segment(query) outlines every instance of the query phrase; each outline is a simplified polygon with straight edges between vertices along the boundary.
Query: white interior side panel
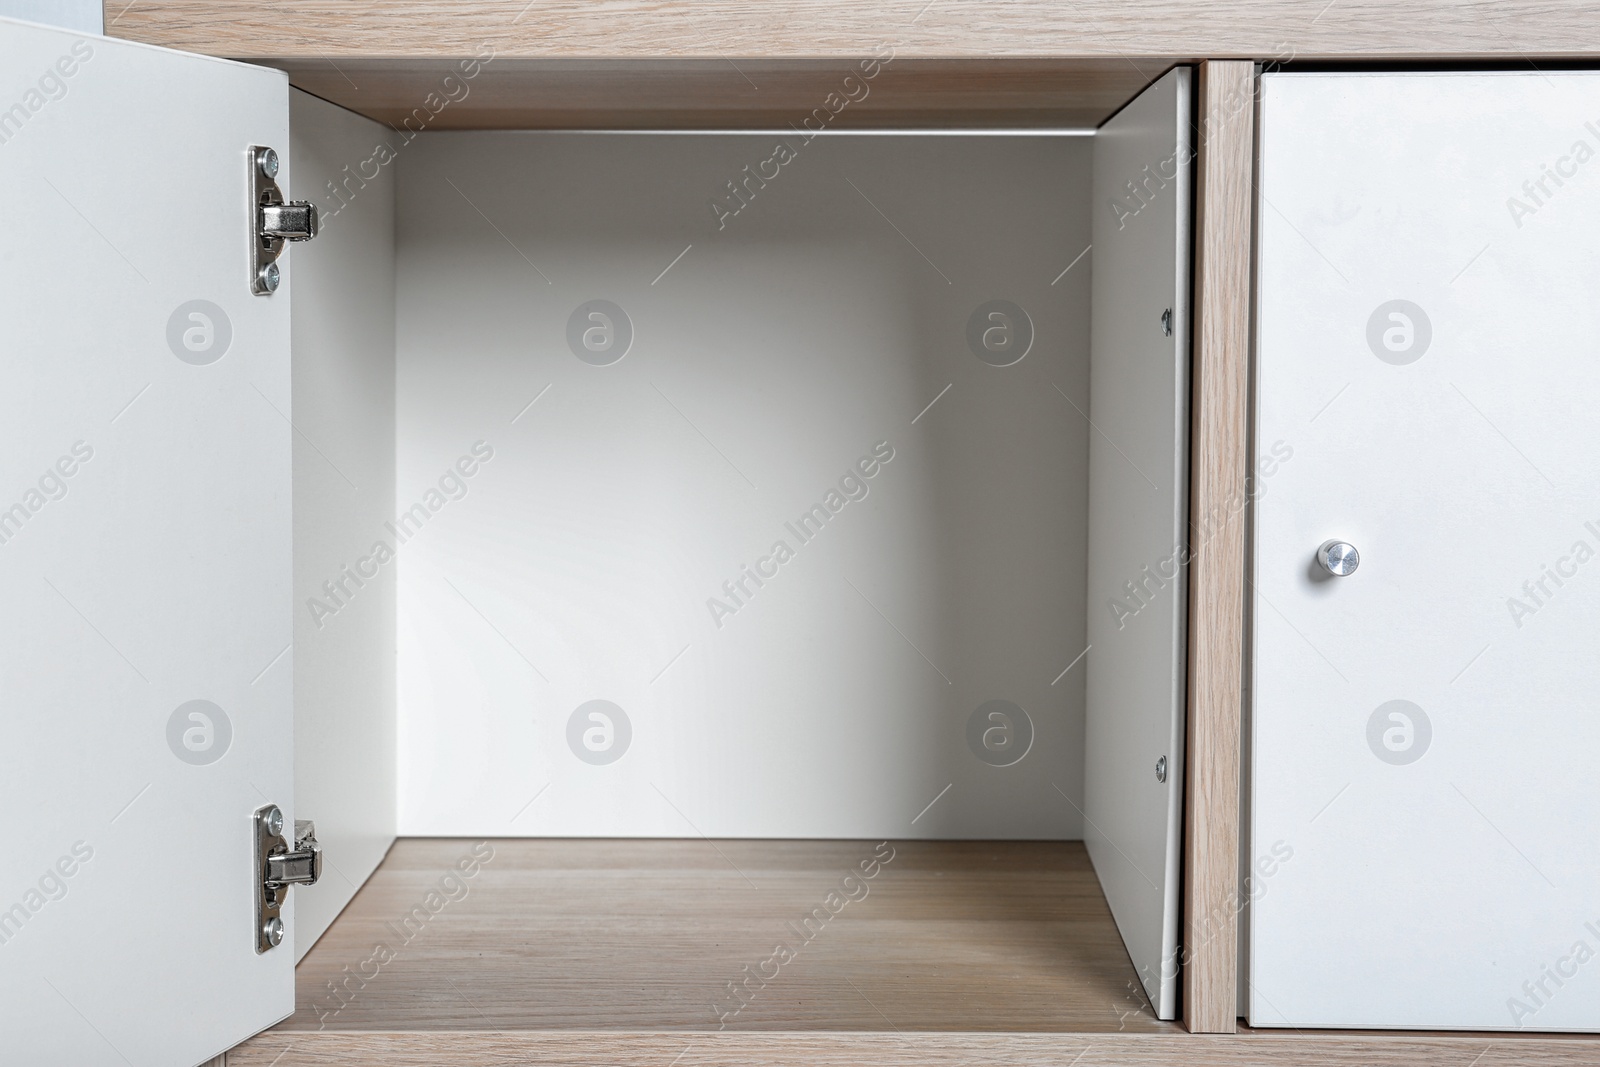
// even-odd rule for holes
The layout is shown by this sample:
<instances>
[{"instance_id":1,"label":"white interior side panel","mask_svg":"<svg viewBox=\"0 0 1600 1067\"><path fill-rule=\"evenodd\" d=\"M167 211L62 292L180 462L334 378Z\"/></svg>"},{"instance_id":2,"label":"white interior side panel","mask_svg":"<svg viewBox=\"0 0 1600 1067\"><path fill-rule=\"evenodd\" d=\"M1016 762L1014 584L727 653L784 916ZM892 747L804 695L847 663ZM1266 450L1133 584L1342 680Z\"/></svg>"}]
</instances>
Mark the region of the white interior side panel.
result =
<instances>
[{"instance_id":1,"label":"white interior side panel","mask_svg":"<svg viewBox=\"0 0 1600 1067\"><path fill-rule=\"evenodd\" d=\"M286 256L285 288L270 298L249 293L247 162L251 144L288 149L287 80L280 72L0 21L0 203L7 205L0 278L4 315L4 389L0 391L0 670L5 732L0 761L5 860L0 865L0 1060L27 1065L170 1067L211 1057L293 1010L293 955L287 948L256 954L251 814L270 800L293 818L289 332L294 253Z\"/></svg>"},{"instance_id":2,"label":"white interior side panel","mask_svg":"<svg viewBox=\"0 0 1600 1067\"><path fill-rule=\"evenodd\" d=\"M1177 1010L1183 778L1184 643L1186 614L1190 204L1191 200L1190 71L1170 72L1100 129L1095 139L1092 267L1091 412L1087 623L1085 840L1112 911L1147 992L1162 1018L1174 1018Z\"/></svg>"},{"instance_id":3,"label":"white interior side panel","mask_svg":"<svg viewBox=\"0 0 1600 1067\"><path fill-rule=\"evenodd\" d=\"M451 133L421 135L400 156L397 423L400 825L402 834L1076 838L1081 834L1083 671L1061 672L1083 649L1088 478L1088 270L1062 271L1089 242L1090 139L1066 137L623 136Z\"/></svg>"},{"instance_id":4,"label":"white interior side panel","mask_svg":"<svg viewBox=\"0 0 1600 1067\"><path fill-rule=\"evenodd\" d=\"M1600 464L1596 460L1600 318L1600 74L1534 73L1271 75L1264 79L1261 176L1258 441L1281 461L1257 507L1252 858L1262 883L1252 910L1250 1023L1259 1025L1600 1030L1600 793L1593 764L1600 749ZM1360 567L1348 577L1319 579L1312 555L1330 537L1358 548Z\"/></svg>"},{"instance_id":5,"label":"white interior side panel","mask_svg":"<svg viewBox=\"0 0 1600 1067\"><path fill-rule=\"evenodd\" d=\"M316 240L295 249L297 285L293 319L293 363L296 428L294 451L296 802L304 817L314 818L325 857L325 876L315 888L295 891L299 899L296 953L303 956L383 858L395 835L395 567L373 548L388 537L385 526L394 516L394 168L379 162L378 146L398 139L392 130L296 90L291 95L291 131L296 180L288 195L318 203L322 229Z\"/></svg>"}]
</instances>

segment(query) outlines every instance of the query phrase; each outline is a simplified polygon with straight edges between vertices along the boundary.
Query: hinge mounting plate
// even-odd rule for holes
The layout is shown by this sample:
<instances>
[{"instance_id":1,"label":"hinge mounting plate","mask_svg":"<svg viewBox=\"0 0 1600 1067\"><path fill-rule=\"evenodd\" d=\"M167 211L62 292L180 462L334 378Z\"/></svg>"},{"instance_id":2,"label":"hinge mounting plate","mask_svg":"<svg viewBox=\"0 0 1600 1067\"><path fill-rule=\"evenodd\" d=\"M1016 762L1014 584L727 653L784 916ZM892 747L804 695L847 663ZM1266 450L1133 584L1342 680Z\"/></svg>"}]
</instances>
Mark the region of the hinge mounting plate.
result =
<instances>
[{"instance_id":1,"label":"hinge mounting plate","mask_svg":"<svg viewBox=\"0 0 1600 1067\"><path fill-rule=\"evenodd\" d=\"M284 821L281 809L270 804L256 810L253 819L253 841L255 901L255 942L257 955L281 945L286 931L280 915L290 885L313 885L321 878L322 852L316 840L314 824L307 820L296 820L293 849L283 835Z\"/></svg>"},{"instance_id":2,"label":"hinge mounting plate","mask_svg":"<svg viewBox=\"0 0 1600 1067\"><path fill-rule=\"evenodd\" d=\"M280 164L277 153L269 147L252 146L248 152L251 265L251 291L257 295L269 295L279 287L281 276L277 262L286 242L311 240L318 232L318 216L316 206L306 201L286 202L276 180Z\"/></svg>"}]
</instances>

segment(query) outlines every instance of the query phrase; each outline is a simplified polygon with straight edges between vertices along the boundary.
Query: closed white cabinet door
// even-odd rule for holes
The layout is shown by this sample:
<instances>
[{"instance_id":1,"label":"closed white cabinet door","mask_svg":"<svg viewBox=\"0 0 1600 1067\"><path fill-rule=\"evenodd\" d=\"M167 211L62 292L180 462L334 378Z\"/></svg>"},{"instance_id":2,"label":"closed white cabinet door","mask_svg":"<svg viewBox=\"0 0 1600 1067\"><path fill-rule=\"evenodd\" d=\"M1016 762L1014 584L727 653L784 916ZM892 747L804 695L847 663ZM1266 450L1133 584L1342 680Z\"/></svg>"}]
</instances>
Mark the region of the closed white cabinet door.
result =
<instances>
[{"instance_id":1,"label":"closed white cabinet door","mask_svg":"<svg viewBox=\"0 0 1600 1067\"><path fill-rule=\"evenodd\" d=\"M1248 1018L1253 1025L1600 1030L1600 451L1600 74L1528 73L1276 74L1263 78L1260 178L1258 460L1253 601L1254 657ZM1316 557L1329 540L1354 548L1334 548L1331 572Z\"/></svg>"},{"instance_id":2,"label":"closed white cabinet door","mask_svg":"<svg viewBox=\"0 0 1600 1067\"><path fill-rule=\"evenodd\" d=\"M254 934L252 815L273 801L292 819L289 320L288 289L258 297L249 291L247 160L251 144L287 148L287 83L279 72L0 20L0 201L7 209L0 259L0 605L0 803L5 855L0 867L0 1062L33 1065L172 1067L203 1061L292 1011L292 942L258 955Z\"/></svg>"}]
</instances>

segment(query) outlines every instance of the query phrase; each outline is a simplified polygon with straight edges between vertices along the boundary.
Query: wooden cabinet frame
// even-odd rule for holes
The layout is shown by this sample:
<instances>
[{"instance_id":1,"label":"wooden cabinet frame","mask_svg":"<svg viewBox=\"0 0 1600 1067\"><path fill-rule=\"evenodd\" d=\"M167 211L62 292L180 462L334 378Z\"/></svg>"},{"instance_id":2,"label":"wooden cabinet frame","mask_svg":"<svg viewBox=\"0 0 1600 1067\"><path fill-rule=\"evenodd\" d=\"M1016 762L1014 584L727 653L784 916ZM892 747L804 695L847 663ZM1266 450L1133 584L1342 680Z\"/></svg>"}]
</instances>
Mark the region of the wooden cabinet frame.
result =
<instances>
[{"instance_id":1,"label":"wooden cabinet frame","mask_svg":"<svg viewBox=\"0 0 1600 1067\"><path fill-rule=\"evenodd\" d=\"M424 107L429 128L760 128L806 113L829 78L885 42L893 48L893 77L839 124L863 127L1032 127L1097 124L1175 62L1197 62L1199 122L1194 287L1190 607L1183 985L1183 1019L1193 1033L1226 1034L1236 1031L1242 710L1255 135L1255 81L1258 64L1291 60L1404 62L1491 61L1517 65L1600 57L1600 13L1582 6L1506 0L1490 7L1437 0L1399 0L1376 7L1347 0L1227 0L1171 5L1165 14L1113 0L992 4L969 0L913 0L865 5L849 0L757 0L672 4L484 0L460 7L410 0L374 4L337 0L219 3L214 0L107 0L106 29L112 36L281 67L298 87L397 127ZM1183 1059L1193 1063L1322 1062L1342 1054L1370 1062L1496 1062L1495 1046L1519 1062L1576 1063L1596 1053L1585 1039L1262 1034L1230 1044L1198 1040ZM329 1035L318 1046L324 1059L364 1054L404 1062L488 1062L502 1056L558 1056L569 1062L648 1057L666 1046L646 1036L485 1035L470 1053L451 1035ZM700 1052L719 1062L858 1062L875 1043L874 1061L927 1062L893 1035L791 1034L772 1039L728 1034L695 1038ZM1067 1062L1092 1048L1123 1062L1172 1062L1177 1050L1147 1038L940 1035L940 1055L974 1061ZM464 56L484 60L469 93L435 111L427 103ZM288 1047L270 1033L229 1057L233 1063L274 1062Z\"/></svg>"},{"instance_id":2,"label":"wooden cabinet frame","mask_svg":"<svg viewBox=\"0 0 1600 1067\"><path fill-rule=\"evenodd\" d=\"M1239 815L1244 641L1245 547L1248 457L1247 433L1255 103L1255 67L1248 60L1201 63L1197 93L1200 130L1196 188L1195 316L1191 426L1191 510L1184 928L1183 1019L1193 1033L1230 1033L1235 1029L1241 828Z\"/></svg>"}]
</instances>

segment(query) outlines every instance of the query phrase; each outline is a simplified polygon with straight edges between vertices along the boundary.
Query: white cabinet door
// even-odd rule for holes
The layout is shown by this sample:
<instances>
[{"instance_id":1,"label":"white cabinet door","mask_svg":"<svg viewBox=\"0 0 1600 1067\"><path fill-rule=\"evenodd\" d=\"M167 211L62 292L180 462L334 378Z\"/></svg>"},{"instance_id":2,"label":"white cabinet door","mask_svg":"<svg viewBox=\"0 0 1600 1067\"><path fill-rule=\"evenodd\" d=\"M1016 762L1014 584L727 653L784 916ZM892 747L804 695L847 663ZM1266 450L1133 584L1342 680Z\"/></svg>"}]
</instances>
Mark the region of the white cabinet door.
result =
<instances>
[{"instance_id":1,"label":"white cabinet door","mask_svg":"<svg viewBox=\"0 0 1600 1067\"><path fill-rule=\"evenodd\" d=\"M253 143L287 149L287 82L275 71L0 20L0 200L7 208L0 258L0 605L0 803L5 849L0 891L0 1061L33 1065L171 1067L203 1061L292 1011L292 943L257 955L254 934L252 812L271 800L292 817L289 291L262 298L249 292L247 150Z\"/></svg>"},{"instance_id":2,"label":"white cabinet door","mask_svg":"<svg viewBox=\"0 0 1600 1067\"><path fill-rule=\"evenodd\" d=\"M1087 627L1085 840L1103 889L1147 994L1162 1019L1176 1018L1183 779L1187 513L1191 161L1191 71L1180 67L1159 80L1096 132L1093 199L1090 482Z\"/></svg>"},{"instance_id":3,"label":"white cabinet door","mask_svg":"<svg viewBox=\"0 0 1600 1067\"><path fill-rule=\"evenodd\" d=\"M1249 1020L1253 1025L1600 1030L1600 786L1595 767L1600 748L1600 464L1595 447L1600 403L1600 74L1527 73L1277 74L1264 77L1260 179L1258 441L1262 495L1256 505ZM1356 572L1335 578L1313 562L1318 547L1334 537L1356 546Z\"/></svg>"}]
</instances>

